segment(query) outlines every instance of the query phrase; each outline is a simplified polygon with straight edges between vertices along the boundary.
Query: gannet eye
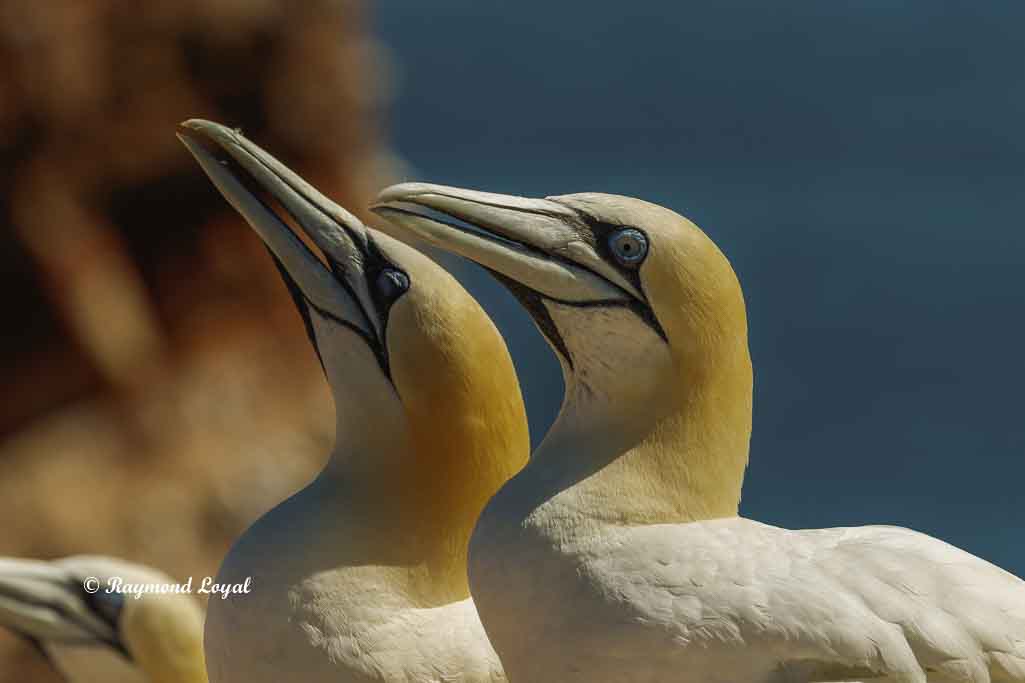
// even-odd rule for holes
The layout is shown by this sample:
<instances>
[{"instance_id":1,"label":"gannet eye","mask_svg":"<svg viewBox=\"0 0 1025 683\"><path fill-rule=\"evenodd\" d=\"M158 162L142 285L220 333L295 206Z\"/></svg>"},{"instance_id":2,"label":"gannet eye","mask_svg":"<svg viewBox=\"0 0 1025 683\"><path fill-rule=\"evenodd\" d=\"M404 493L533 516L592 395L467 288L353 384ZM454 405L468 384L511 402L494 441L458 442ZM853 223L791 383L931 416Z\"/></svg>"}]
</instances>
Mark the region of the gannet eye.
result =
<instances>
[{"instance_id":1,"label":"gannet eye","mask_svg":"<svg viewBox=\"0 0 1025 683\"><path fill-rule=\"evenodd\" d=\"M616 260L623 266L635 267L643 261L648 251L648 242L646 236L639 230L632 228L622 228L612 233L608 240L609 247Z\"/></svg>"},{"instance_id":2,"label":"gannet eye","mask_svg":"<svg viewBox=\"0 0 1025 683\"><path fill-rule=\"evenodd\" d=\"M391 268L384 268L378 275L376 279L376 286L378 294L387 302L392 302L408 290L410 283L408 276L404 272Z\"/></svg>"}]
</instances>

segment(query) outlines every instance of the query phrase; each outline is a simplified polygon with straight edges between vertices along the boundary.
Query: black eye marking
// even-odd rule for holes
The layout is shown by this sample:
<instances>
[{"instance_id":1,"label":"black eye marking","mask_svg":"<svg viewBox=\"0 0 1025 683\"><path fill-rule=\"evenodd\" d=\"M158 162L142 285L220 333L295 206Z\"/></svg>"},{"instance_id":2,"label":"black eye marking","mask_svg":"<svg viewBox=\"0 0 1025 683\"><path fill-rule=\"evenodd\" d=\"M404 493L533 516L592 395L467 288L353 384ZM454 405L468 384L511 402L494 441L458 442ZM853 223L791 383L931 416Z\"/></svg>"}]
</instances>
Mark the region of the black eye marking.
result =
<instances>
[{"instance_id":1,"label":"black eye marking","mask_svg":"<svg viewBox=\"0 0 1025 683\"><path fill-rule=\"evenodd\" d=\"M326 368L317 342L315 330L306 298L283 264L271 250L267 249L296 307L302 318L305 330L312 345L322 368L326 376Z\"/></svg>"},{"instance_id":2,"label":"black eye marking","mask_svg":"<svg viewBox=\"0 0 1025 683\"><path fill-rule=\"evenodd\" d=\"M619 264L626 267L636 268L643 262L648 252L648 241L643 232L634 228L623 227L611 233L607 239L609 250Z\"/></svg>"},{"instance_id":3,"label":"black eye marking","mask_svg":"<svg viewBox=\"0 0 1025 683\"><path fill-rule=\"evenodd\" d=\"M629 282L643 293L643 288L640 278L640 267L650 251L650 241L644 231L632 226L605 222L578 209L574 209L583 229L581 234L602 258L616 269Z\"/></svg>"},{"instance_id":4,"label":"black eye marking","mask_svg":"<svg viewBox=\"0 0 1025 683\"><path fill-rule=\"evenodd\" d=\"M381 252L374 240L368 240L364 264L364 274L380 320L383 328L387 327L388 317L391 306L405 293L410 289L412 283L407 273L400 268ZM382 346L384 343L384 330L382 329Z\"/></svg>"},{"instance_id":5,"label":"black eye marking","mask_svg":"<svg viewBox=\"0 0 1025 683\"><path fill-rule=\"evenodd\" d=\"M376 338L367 334L364 330L348 321L339 318L330 312L319 307L307 298L301 289L275 254L268 247L268 252L276 266L296 307L302 318L307 335L314 349L323 371L327 377L327 371L319 345L311 312L315 312L323 319L345 327L362 338L374 354L383 373L391 382L390 367L386 352L383 348L383 343L379 344ZM338 265L331 261L331 269L337 280L356 301L355 296L346 282Z\"/></svg>"},{"instance_id":6,"label":"black eye marking","mask_svg":"<svg viewBox=\"0 0 1025 683\"><path fill-rule=\"evenodd\" d=\"M95 593L83 592L84 600L91 610L105 621L115 632L119 632L119 624L120 616L124 606L125 599L124 594L118 592L108 593L102 591Z\"/></svg>"},{"instance_id":7,"label":"black eye marking","mask_svg":"<svg viewBox=\"0 0 1025 683\"><path fill-rule=\"evenodd\" d=\"M574 362L567 346L543 301L543 296L534 290L492 269L485 267L487 271L507 288L528 312L538 328L568 365L570 369L574 369Z\"/></svg>"},{"instance_id":8,"label":"black eye marking","mask_svg":"<svg viewBox=\"0 0 1025 683\"><path fill-rule=\"evenodd\" d=\"M120 620L125 601L125 595L117 592L109 593L103 590L93 594L85 590L80 582L76 580L75 585L79 592L80 596L92 613L99 617L111 628L115 635L113 641L107 643L129 661L135 661L125 644L121 640L120 635L121 631Z\"/></svg>"},{"instance_id":9,"label":"black eye marking","mask_svg":"<svg viewBox=\"0 0 1025 683\"><path fill-rule=\"evenodd\" d=\"M611 265L643 295L644 299L631 301L628 306L664 340L668 342L668 337L647 302L646 295L640 276L640 267L650 250L650 243L646 234L637 228L620 224L607 223L580 209L573 208L582 229L582 234L600 256ZM622 262L620 256L615 253L616 244L621 246L625 236L629 236L631 245L631 257L638 252L634 249L640 249L642 255L633 262ZM561 302L582 307L607 305L603 302L579 303ZM634 240L638 236L643 242L643 249Z\"/></svg>"},{"instance_id":10,"label":"black eye marking","mask_svg":"<svg viewBox=\"0 0 1025 683\"><path fill-rule=\"evenodd\" d=\"M393 302L409 289L410 283L408 276L403 272L394 268L386 267L377 274L375 282L377 293L383 301Z\"/></svg>"}]
</instances>

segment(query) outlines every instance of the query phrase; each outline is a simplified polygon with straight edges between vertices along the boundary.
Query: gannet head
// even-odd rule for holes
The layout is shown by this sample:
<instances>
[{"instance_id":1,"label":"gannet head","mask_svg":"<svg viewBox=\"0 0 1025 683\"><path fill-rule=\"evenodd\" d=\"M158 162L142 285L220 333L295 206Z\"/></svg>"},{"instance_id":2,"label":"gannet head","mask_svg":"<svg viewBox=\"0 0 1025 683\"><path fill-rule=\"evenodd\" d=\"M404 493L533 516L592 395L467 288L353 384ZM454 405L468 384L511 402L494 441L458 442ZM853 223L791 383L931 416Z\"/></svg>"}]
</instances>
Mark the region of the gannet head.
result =
<instances>
[{"instance_id":1,"label":"gannet head","mask_svg":"<svg viewBox=\"0 0 1025 683\"><path fill-rule=\"evenodd\" d=\"M194 598L183 592L140 592L139 597L121 592L118 586L176 586L177 582L161 573L146 567L102 556L75 556L51 562L9 558L0 558L0 624L39 644L48 655L58 660L63 647L94 646L110 652L139 669L151 683L207 683L202 647L203 627L202 613ZM111 583L114 578L122 584Z\"/></svg>"},{"instance_id":2,"label":"gannet head","mask_svg":"<svg viewBox=\"0 0 1025 683\"><path fill-rule=\"evenodd\" d=\"M179 136L226 198L246 219L270 249L304 319L331 386L338 415L337 465L350 480L357 474L359 487L399 508L404 507L418 524L435 524L454 553L459 577L465 577L465 546L479 511L494 492L527 461L529 446L525 412L515 372L505 344L489 317L451 275L415 249L369 228L242 135L212 122L192 120L180 126ZM324 255L322 263L284 221L287 215ZM263 197L268 196L285 215L279 215Z\"/></svg>"},{"instance_id":3,"label":"gannet head","mask_svg":"<svg viewBox=\"0 0 1025 683\"><path fill-rule=\"evenodd\" d=\"M534 199L408 182L383 190L374 209L398 229L482 264L506 283L528 310L562 362L567 388L562 412L540 451L573 449L598 454L600 467L626 452L647 452L648 480L653 462L668 486L666 497L688 497L690 510L680 515L717 516L736 513L750 435L752 380L743 296L735 272L715 244L689 220L663 207L630 197L589 193Z\"/></svg>"}]
</instances>

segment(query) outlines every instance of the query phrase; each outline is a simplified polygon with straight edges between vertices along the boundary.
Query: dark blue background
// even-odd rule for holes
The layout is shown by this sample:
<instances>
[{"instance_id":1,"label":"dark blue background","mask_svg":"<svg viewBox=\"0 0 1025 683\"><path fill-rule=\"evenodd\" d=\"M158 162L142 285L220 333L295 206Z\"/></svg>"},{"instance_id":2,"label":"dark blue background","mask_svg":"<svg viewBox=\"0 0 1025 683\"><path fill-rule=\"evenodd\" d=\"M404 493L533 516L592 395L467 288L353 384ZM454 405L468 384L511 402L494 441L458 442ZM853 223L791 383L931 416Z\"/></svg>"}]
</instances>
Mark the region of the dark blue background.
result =
<instances>
[{"instance_id":1,"label":"dark blue background","mask_svg":"<svg viewBox=\"0 0 1025 683\"><path fill-rule=\"evenodd\" d=\"M394 53L400 80L391 129L398 150L414 167L413 179L537 196L582 191L626 193L670 206L701 224L730 257L746 290L756 376L755 425L742 513L789 527L893 523L927 531L1025 576L1021 494L1025 472L1025 320L1025 39L1025 3L912 1L683 3L639 0L623 3L459 0L391 1L377 4L378 32ZM535 443L543 436L561 401L561 378L551 354L511 298L479 272L464 277L505 331L521 374Z\"/></svg>"}]
</instances>

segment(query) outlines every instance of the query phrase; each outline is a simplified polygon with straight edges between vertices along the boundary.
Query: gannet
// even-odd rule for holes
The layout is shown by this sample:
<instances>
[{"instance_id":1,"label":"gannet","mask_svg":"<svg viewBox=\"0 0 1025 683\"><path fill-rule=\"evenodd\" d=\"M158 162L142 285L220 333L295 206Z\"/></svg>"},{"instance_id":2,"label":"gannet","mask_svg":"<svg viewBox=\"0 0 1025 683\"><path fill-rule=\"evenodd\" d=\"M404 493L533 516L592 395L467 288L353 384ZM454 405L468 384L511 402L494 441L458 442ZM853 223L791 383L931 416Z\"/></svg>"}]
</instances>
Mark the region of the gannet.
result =
<instances>
[{"instance_id":1,"label":"gannet","mask_svg":"<svg viewBox=\"0 0 1025 683\"><path fill-rule=\"evenodd\" d=\"M257 521L233 546L219 571L218 583L235 583L252 576L252 593L244 597L210 603L205 637L208 668L213 683L389 681L506 681L469 597L466 570L467 544L477 517L489 497L526 462L530 450L524 406L509 353L491 320L455 279L419 252L367 227L239 133L196 119L182 125L179 135L224 196L240 212L269 247L305 321L333 393L337 411L337 443L322 473L308 486ZM325 266L285 224L285 213L326 256Z\"/></svg>"},{"instance_id":2,"label":"gannet","mask_svg":"<svg viewBox=\"0 0 1025 683\"><path fill-rule=\"evenodd\" d=\"M665 208L632 198L592 193L532 199L409 182L383 190L375 210L402 231L469 258L497 273L526 307L562 363L567 391L560 414L525 469L503 487L485 508L471 540L469 567L471 591L486 629L511 681L665 682L738 683L790 681L1025 682L1025 581L937 539L907 529L877 526L790 531L737 516L751 428L752 386L745 307L739 282L725 256L693 223Z\"/></svg>"},{"instance_id":3,"label":"gannet","mask_svg":"<svg viewBox=\"0 0 1025 683\"><path fill-rule=\"evenodd\" d=\"M32 641L70 683L203 683L207 681L202 649L203 617L197 601L184 591L174 592L178 582L151 568L104 556L74 556L52 561L0 557L0 625ZM143 592L163 589L168 592Z\"/></svg>"}]
</instances>

